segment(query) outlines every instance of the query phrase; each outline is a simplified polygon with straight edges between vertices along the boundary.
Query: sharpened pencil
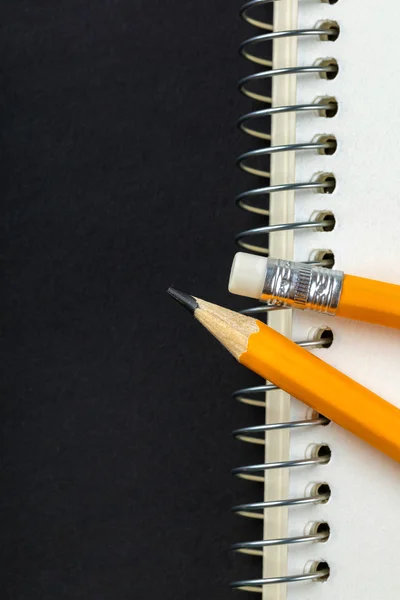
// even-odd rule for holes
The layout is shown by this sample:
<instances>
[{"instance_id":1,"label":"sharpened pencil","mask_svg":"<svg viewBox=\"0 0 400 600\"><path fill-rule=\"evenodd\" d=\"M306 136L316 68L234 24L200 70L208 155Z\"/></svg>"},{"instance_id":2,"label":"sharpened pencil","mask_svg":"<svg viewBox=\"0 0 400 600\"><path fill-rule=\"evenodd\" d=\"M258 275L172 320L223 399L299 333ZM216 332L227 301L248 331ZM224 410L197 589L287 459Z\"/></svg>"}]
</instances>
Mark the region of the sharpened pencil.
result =
<instances>
[{"instance_id":1,"label":"sharpened pencil","mask_svg":"<svg viewBox=\"0 0 400 600\"><path fill-rule=\"evenodd\" d=\"M393 459L400 462L400 410L396 407L285 337L260 321L234 312L170 288L167 292L189 310L200 323L242 364L306 404Z\"/></svg>"}]
</instances>

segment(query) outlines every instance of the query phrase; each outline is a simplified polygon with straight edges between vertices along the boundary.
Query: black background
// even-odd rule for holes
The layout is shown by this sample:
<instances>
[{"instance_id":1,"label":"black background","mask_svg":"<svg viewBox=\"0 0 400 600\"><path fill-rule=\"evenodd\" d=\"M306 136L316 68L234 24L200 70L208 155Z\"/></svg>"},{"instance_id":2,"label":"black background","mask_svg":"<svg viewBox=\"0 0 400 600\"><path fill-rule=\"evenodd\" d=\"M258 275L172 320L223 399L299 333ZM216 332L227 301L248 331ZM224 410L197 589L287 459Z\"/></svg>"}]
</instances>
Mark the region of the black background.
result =
<instances>
[{"instance_id":1,"label":"black background","mask_svg":"<svg viewBox=\"0 0 400 600\"><path fill-rule=\"evenodd\" d=\"M262 490L254 484L232 480L230 468L261 457L261 449L248 448L231 438L230 429L262 421L262 412L235 403L229 395L235 388L258 381L243 370L164 291L170 285L236 309L247 304L227 294L227 281L235 246L232 238L239 230L261 222L234 208L234 196L251 184L234 166L236 155L247 148L247 140L237 130L234 121L251 107L236 91L237 80L250 71L236 49L249 32L238 17L239 3L124 0L4 0L0 2L1 181L3 290L1 303L3 339L2 379L1 578L2 600L161 598L165 600L191 598L230 599L229 579L261 574L261 564L230 555L229 543L261 535L260 525L230 514L230 506L241 501L261 500Z\"/></svg>"}]
</instances>

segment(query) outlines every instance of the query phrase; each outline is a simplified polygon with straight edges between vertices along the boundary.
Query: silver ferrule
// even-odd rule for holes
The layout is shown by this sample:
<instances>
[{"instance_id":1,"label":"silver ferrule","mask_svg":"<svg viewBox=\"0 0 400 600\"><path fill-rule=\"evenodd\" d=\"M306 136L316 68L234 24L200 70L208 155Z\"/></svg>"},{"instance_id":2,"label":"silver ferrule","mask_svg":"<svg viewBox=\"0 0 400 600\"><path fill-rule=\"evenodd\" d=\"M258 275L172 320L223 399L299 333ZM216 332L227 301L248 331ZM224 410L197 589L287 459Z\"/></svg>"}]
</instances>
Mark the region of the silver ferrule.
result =
<instances>
[{"instance_id":1,"label":"silver ferrule","mask_svg":"<svg viewBox=\"0 0 400 600\"><path fill-rule=\"evenodd\" d=\"M331 315L335 315L341 295L344 273L341 271L284 260L268 258L266 275L262 294L260 300L275 306L287 306L304 310L311 310Z\"/></svg>"}]
</instances>

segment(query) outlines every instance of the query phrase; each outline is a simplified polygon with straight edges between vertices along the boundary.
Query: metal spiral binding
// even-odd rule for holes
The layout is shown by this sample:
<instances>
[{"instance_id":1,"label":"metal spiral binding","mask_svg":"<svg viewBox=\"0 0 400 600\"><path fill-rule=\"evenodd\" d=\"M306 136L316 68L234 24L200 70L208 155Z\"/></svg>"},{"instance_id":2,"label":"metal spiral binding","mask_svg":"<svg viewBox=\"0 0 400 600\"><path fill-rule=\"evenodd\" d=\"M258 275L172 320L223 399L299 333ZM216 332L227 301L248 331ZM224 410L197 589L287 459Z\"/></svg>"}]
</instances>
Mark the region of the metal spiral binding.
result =
<instances>
[{"instance_id":1,"label":"metal spiral binding","mask_svg":"<svg viewBox=\"0 0 400 600\"><path fill-rule=\"evenodd\" d=\"M316 36L323 40L335 41L339 32L337 27L330 25L318 28L274 32L272 26L263 19L262 10L264 6L278 0L252 0L241 6L240 17L251 25L268 32L247 39L240 47L240 54L250 62L269 68L243 78L239 83L239 92L254 100L271 105L272 99L257 85L280 75L298 75L316 73L327 78L333 78L338 72L337 63L332 59L311 65L273 69L271 61L263 57L259 50L266 43L279 38ZM334 98L324 97L312 103L272 107L252 111L239 119L238 126L245 133L254 138L271 141L271 136L260 124L264 118L275 114L291 112L314 112L321 116L330 117L337 113L337 104ZM259 159L280 152L296 152L313 151L330 154L336 151L336 139L332 136L325 136L308 142L266 147L249 151L238 157L237 164L242 170L255 176L270 179L270 173L258 164ZM270 185L248 190L237 196L236 203L241 209L267 217L270 212L261 205L257 205L257 200L264 200L274 193L286 191L315 190L324 193L332 191L336 182L328 177L317 180ZM280 231L310 229L329 230L336 224L333 215L324 213L309 221L263 226L240 232L235 239L238 245L255 253L268 255L268 247L251 243L254 237L267 235ZM322 483L315 486L310 495L299 498L284 498L262 502L254 502L237 505L232 509L236 514L251 518L263 519L264 510L282 507L296 507L308 504L318 504L328 502L330 495L329 487ZM282 461L243 466L234 469L233 474L241 478L256 481L264 481L264 472L273 469L288 469L311 465L326 464L330 458L329 448L317 447L311 456ZM330 422L325 417L315 415L308 419L240 428L232 432L235 438L248 443L265 444L265 434L277 430L288 429L294 431L307 427L320 427ZM313 580L324 581L329 575L329 568L326 564L316 565L310 572L258 579L241 580L231 583L231 587L247 591L262 592L263 586ZM330 531L322 530L299 536L245 542L234 544L231 549L241 553L262 556L264 547L327 541ZM241 402L266 408L265 393L279 388L270 382L262 385L234 391L233 397ZM319 348L329 346L332 340L321 335L320 339L302 341L297 344L305 348ZM253 316L282 308L273 306L262 305L244 310L241 313ZM334 260L328 256L321 260L307 262L330 267ZM261 400L257 397L261 394L265 397Z\"/></svg>"},{"instance_id":2,"label":"metal spiral binding","mask_svg":"<svg viewBox=\"0 0 400 600\"><path fill-rule=\"evenodd\" d=\"M335 26L274 32L271 25L255 16L259 8L275 0L252 0L242 7L240 15L247 23L270 32L252 37L243 42L240 48L240 54L249 61L269 68L247 76L239 81L239 91L251 99L271 105L272 99L256 87L258 83L283 75L300 75L314 73L327 77L334 77L338 71L337 63L332 59L319 64L272 69L272 62L251 50L275 39L289 37L318 37L324 40L336 40L339 31ZM242 170L258 177L270 179L270 172L258 166L258 159L277 153L312 151L332 153L337 149L334 137L324 136L320 139L307 142L267 147L248 151L238 158L237 163ZM334 99L327 97L308 104L280 106L253 111L241 117L238 122L240 129L252 137L271 141L271 135L256 125L261 119L278 113L314 111L320 115L333 116L337 110L337 105ZM328 178L324 180L289 183L252 189L241 193L236 199L236 204L244 210L265 216L269 216L269 210L253 204L255 199L268 197L273 193L285 191L314 190L326 193L335 186L334 182ZM255 236L264 235L283 230L320 229L322 225L317 219L300 223L288 223L260 228L255 228L239 233L236 237L236 242L243 248L261 254L268 254L268 248L250 243L243 240ZM324 220L323 227L333 226L334 222Z\"/></svg>"}]
</instances>

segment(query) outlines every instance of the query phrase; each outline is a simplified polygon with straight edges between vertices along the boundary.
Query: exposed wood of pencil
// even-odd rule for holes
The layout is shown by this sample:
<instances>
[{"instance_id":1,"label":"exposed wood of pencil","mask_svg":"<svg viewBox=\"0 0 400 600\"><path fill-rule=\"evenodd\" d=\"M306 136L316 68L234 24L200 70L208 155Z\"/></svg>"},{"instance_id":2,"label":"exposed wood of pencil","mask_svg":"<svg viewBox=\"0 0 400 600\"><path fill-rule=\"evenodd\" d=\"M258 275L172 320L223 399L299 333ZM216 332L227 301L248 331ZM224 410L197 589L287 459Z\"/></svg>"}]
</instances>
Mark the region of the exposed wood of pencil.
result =
<instances>
[{"instance_id":1,"label":"exposed wood of pencil","mask_svg":"<svg viewBox=\"0 0 400 600\"><path fill-rule=\"evenodd\" d=\"M336 314L343 317L387 326L400 329L400 286L345 274L339 305Z\"/></svg>"},{"instance_id":2,"label":"exposed wood of pencil","mask_svg":"<svg viewBox=\"0 0 400 600\"><path fill-rule=\"evenodd\" d=\"M278 386L395 460L400 462L400 410L374 393L283 336L260 321L236 313L196 298L199 308L194 311L195 318L207 328L233 355L242 364Z\"/></svg>"}]
</instances>

